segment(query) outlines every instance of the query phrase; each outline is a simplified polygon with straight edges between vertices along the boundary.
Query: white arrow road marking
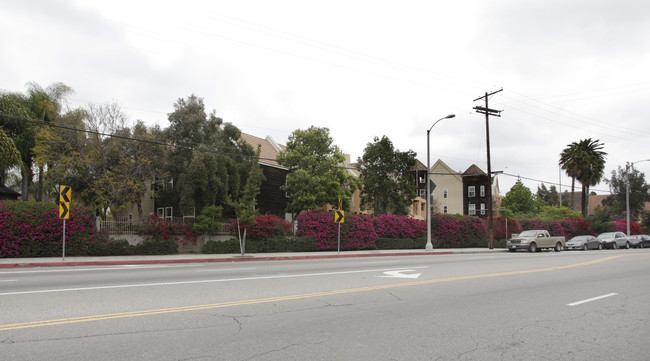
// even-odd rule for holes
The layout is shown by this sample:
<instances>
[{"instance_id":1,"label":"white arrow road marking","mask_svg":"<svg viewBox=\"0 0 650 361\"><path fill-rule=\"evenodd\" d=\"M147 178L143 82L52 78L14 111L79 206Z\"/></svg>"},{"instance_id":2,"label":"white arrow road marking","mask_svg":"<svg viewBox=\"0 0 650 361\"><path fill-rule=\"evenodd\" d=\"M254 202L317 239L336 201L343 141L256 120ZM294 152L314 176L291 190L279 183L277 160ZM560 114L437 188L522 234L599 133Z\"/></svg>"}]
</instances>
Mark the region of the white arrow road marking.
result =
<instances>
[{"instance_id":1,"label":"white arrow road marking","mask_svg":"<svg viewBox=\"0 0 650 361\"><path fill-rule=\"evenodd\" d=\"M393 271L387 271L383 272L385 276L380 276L378 277L396 278L400 278L417 279L421 274L422 273L412 274L405 274L402 272L412 272L415 270L397 270Z\"/></svg>"}]
</instances>

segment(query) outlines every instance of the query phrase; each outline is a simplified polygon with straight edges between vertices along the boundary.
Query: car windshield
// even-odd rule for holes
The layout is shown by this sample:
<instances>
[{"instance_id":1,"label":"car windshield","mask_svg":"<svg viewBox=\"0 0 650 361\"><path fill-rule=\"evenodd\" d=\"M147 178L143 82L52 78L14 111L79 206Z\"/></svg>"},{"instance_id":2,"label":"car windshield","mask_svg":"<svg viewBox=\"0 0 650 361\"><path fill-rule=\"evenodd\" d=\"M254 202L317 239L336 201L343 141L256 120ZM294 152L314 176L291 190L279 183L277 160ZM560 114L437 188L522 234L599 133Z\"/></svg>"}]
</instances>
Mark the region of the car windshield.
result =
<instances>
[{"instance_id":1,"label":"car windshield","mask_svg":"<svg viewBox=\"0 0 650 361\"><path fill-rule=\"evenodd\" d=\"M520 236L518 237L536 237L537 235L537 231L524 231L518 235Z\"/></svg>"},{"instance_id":2,"label":"car windshield","mask_svg":"<svg viewBox=\"0 0 650 361\"><path fill-rule=\"evenodd\" d=\"M589 239L589 237L587 236L577 236L570 239L570 242L585 241Z\"/></svg>"},{"instance_id":3,"label":"car windshield","mask_svg":"<svg viewBox=\"0 0 650 361\"><path fill-rule=\"evenodd\" d=\"M613 232L609 232L607 233L603 233L598 236L599 239L614 238L614 234L615 235Z\"/></svg>"}]
</instances>

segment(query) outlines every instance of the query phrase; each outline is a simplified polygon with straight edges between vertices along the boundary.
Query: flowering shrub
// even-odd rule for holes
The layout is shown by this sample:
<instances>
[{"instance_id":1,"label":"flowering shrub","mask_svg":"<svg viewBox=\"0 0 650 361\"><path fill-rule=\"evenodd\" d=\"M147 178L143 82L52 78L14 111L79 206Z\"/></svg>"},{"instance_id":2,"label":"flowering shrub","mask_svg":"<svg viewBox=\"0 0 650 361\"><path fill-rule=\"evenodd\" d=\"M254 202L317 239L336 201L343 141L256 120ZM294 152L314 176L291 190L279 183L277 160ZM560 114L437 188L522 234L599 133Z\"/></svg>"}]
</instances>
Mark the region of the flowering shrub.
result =
<instances>
[{"instance_id":1,"label":"flowering shrub","mask_svg":"<svg viewBox=\"0 0 650 361\"><path fill-rule=\"evenodd\" d=\"M156 241L172 241L179 245L186 246L190 244L197 244L196 234L191 229L182 223L166 222L155 215L151 215L144 221L145 229L141 235L145 238L145 241L151 240Z\"/></svg>"},{"instance_id":2,"label":"flowering shrub","mask_svg":"<svg viewBox=\"0 0 650 361\"><path fill-rule=\"evenodd\" d=\"M459 215L441 214L433 214L431 219L432 239L435 239L437 244L434 246L445 248L451 248L474 247L486 246L488 241L487 224L477 217Z\"/></svg>"},{"instance_id":3,"label":"flowering shrub","mask_svg":"<svg viewBox=\"0 0 650 361\"><path fill-rule=\"evenodd\" d=\"M312 238L320 249L336 249L338 245L338 225L334 222L332 213L321 211L309 211L301 213L298 217L298 227L297 235ZM341 249L376 248L375 243L378 237L371 216L357 215L346 215L345 221L341 226Z\"/></svg>"},{"instance_id":4,"label":"flowering shrub","mask_svg":"<svg viewBox=\"0 0 650 361\"><path fill-rule=\"evenodd\" d=\"M519 222L523 230L547 230L551 236L565 236L565 231L562 225L559 221L555 220L549 220L527 219L520 219Z\"/></svg>"},{"instance_id":5,"label":"flowering shrub","mask_svg":"<svg viewBox=\"0 0 650 361\"><path fill-rule=\"evenodd\" d=\"M619 231L625 233L627 233L627 220L625 219L619 219L621 220L616 220L614 223L614 229L611 231ZM633 235L637 234L641 234L641 228L639 223L631 220L630 223L630 234Z\"/></svg>"},{"instance_id":6,"label":"flowering shrub","mask_svg":"<svg viewBox=\"0 0 650 361\"><path fill-rule=\"evenodd\" d=\"M581 235L587 235L592 234L590 227L590 223L583 218L571 217L566 217L559 220L558 221L564 230L564 234L568 240L576 236Z\"/></svg>"},{"instance_id":7,"label":"flowering shrub","mask_svg":"<svg viewBox=\"0 0 650 361\"><path fill-rule=\"evenodd\" d=\"M517 233L517 234L522 232L522 228L518 221L514 219L507 219L507 228L506 225L506 219L499 217L493 217L493 235L494 239L498 240L503 239L509 239L513 233ZM507 234L505 233L507 229Z\"/></svg>"},{"instance_id":8,"label":"flowering shrub","mask_svg":"<svg viewBox=\"0 0 650 361\"><path fill-rule=\"evenodd\" d=\"M35 202L9 201L11 202L0 202L0 257L53 257L62 255L63 220L59 219L57 206L51 203ZM100 236L95 234L92 211L88 209L72 208L70 212L70 218L66 220L66 255L74 256L87 254L89 248L96 242L106 242Z\"/></svg>"},{"instance_id":9,"label":"flowering shrub","mask_svg":"<svg viewBox=\"0 0 650 361\"><path fill-rule=\"evenodd\" d=\"M242 224L238 224L242 233L245 227L247 230L247 238L259 240L290 235L291 233L291 223L288 222L275 215L267 214L269 215L259 215L255 217L254 223L246 225ZM231 219L231 235L237 236L237 219Z\"/></svg>"},{"instance_id":10,"label":"flowering shrub","mask_svg":"<svg viewBox=\"0 0 650 361\"><path fill-rule=\"evenodd\" d=\"M394 215L379 215L372 218L376 232L379 238L402 238L411 239L424 236L426 235L426 221L421 220L417 220L411 217Z\"/></svg>"}]
</instances>

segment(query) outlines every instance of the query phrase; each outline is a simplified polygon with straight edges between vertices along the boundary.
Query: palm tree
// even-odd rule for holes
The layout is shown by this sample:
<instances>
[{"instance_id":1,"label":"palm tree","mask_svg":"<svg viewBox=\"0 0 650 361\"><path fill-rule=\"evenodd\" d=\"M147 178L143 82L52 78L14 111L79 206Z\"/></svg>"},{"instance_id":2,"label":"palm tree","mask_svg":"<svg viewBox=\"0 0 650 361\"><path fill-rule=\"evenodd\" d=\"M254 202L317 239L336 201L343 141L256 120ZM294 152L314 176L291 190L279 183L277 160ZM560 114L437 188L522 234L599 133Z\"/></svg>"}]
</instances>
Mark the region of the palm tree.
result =
<instances>
[{"instance_id":1,"label":"palm tree","mask_svg":"<svg viewBox=\"0 0 650 361\"><path fill-rule=\"evenodd\" d=\"M572 179L572 209L573 207L573 191L576 178L582 185L582 199L581 210L584 218L587 216L588 208L588 199L589 187L599 183L604 173L606 152L602 151L604 145L598 140L593 140L591 138L572 143L560 154L560 165Z\"/></svg>"},{"instance_id":2,"label":"palm tree","mask_svg":"<svg viewBox=\"0 0 650 361\"><path fill-rule=\"evenodd\" d=\"M578 146L580 157L580 174L577 178L582 185L582 209L583 217L587 217L588 207L588 201L589 187L598 184L601 180L604 173L606 152L602 151L604 144L599 142L599 140L593 140L591 138L579 141Z\"/></svg>"},{"instance_id":3,"label":"palm tree","mask_svg":"<svg viewBox=\"0 0 650 361\"><path fill-rule=\"evenodd\" d=\"M564 149L560 155L559 165L566 173L572 179L571 192L571 201L570 205L571 209L574 209L574 200L575 180L578 175L579 177L579 170L577 161L578 157L577 150L578 146L576 142L573 142Z\"/></svg>"},{"instance_id":4,"label":"palm tree","mask_svg":"<svg viewBox=\"0 0 650 361\"><path fill-rule=\"evenodd\" d=\"M28 89L27 93L28 97L27 100L30 110L37 120L45 121L47 122L56 120L60 117L62 108L62 102L65 96L73 92L72 88L60 82L55 82L44 89L34 81L27 84ZM36 198L37 201L42 201L43 191L43 187L44 165L40 164L38 166L39 173L38 186Z\"/></svg>"}]
</instances>

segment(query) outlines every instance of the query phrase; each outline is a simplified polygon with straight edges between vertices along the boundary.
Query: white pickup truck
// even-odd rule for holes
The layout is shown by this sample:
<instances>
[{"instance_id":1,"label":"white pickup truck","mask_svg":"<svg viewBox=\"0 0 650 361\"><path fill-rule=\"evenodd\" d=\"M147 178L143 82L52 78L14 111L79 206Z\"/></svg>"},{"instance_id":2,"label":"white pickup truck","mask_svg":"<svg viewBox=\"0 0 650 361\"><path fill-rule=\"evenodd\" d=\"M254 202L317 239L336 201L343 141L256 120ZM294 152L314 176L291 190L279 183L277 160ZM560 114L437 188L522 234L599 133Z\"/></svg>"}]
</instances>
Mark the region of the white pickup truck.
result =
<instances>
[{"instance_id":1,"label":"white pickup truck","mask_svg":"<svg viewBox=\"0 0 650 361\"><path fill-rule=\"evenodd\" d=\"M507 247L510 252L514 252L518 249L525 249L531 252L538 252L542 249L548 249L553 248L555 252L559 252L564 248L566 240L564 236L556 236L554 237L550 236L549 232L545 230L526 230L514 237L513 237L507 241Z\"/></svg>"}]
</instances>

